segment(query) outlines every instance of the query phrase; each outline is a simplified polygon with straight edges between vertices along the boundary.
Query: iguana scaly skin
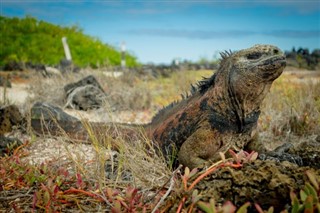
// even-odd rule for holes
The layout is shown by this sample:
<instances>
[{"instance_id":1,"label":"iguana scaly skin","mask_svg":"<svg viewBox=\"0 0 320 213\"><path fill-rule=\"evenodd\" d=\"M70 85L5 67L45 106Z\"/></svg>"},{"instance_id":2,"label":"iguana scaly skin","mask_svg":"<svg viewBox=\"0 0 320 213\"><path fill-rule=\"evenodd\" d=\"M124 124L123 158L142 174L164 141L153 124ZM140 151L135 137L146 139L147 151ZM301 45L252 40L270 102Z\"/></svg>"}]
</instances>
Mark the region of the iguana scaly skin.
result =
<instances>
[{"instance_id":1,"label":"iguana scaly skin","mask_svg":"<svg viewBox=\"0 0 320 213\"><path fill-rule=\"evenodd\" d=\"M153 119L151 123L143 126L148 137L155 145L161 149L165 156L175 155L177 153L179 163L190 168L198 167L219 159L219 152L225 152L230 148L236 150L258 146L251 142L255 134L257 123L260 113L260 107L274 80L280 76L286 65L286 60L282 51L275 46L267 45L254 45L256 46L236 52L225 52L221 54L222 58L220 67L216 73L211 77L200 82L197 87L192 87L191 94L179 102L173 103L159 112ZM77 135L81 132L77 126ZM67 132L69 128L64 128ZM36 125L33 129L37 129Z\"/></svg>"},{"instance_id":2,"label":"iguana scaly skin","mask_svg":"<svg viewBox=\"0 0 320 213\"><path fill-rule=\"evenodd\" d=\"M149 137L158 144L161 144L162 151L167 155L172 154L172 150L176 149L178 153L178 159L180 163L189 167L193 168L211 161L215 161L219 156L219 152L225 152L230 148L238 150L243 149L248 145L255 133L257 123L260 113L260 107L274 80L279 77L286 65L286 60L283 52L274 46L268 45L257 45L250 48L233 53L229 52L222 53L222 59L219 70L210 78L200 82L198 88L194 88L191 95L180 102L172 105L160 112L152 121L147 132Z\"/></svg>"}]
</instances>

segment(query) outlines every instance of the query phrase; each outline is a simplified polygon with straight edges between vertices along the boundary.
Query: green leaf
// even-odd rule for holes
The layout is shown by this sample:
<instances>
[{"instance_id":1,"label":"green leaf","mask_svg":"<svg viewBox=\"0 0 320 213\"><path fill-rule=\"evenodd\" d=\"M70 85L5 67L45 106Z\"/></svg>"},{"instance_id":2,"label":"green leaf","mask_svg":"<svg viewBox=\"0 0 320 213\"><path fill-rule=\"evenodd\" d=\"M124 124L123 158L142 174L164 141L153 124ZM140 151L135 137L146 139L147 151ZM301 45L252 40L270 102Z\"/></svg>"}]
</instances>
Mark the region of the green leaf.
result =
<instances>
[{"instance_id":1,"label":"green leaf","mask_svg":"<svg viewBox=\"0 0 320 213\"><path fill-rule=\"evenodd\" d=\"M247 202L241 206L237 211L237 213L247 213L247 208L251 205L250 202Z\"/></svg>"},{"instance_id":2,"label":"green leaf","mask_svg":"<svg viewBox=\"0 0 320 213\"><path fill-rule=\"evenodd\" d=\"M274 211L274 207L272 206L268 209L267 213L273 213Z\"/></svg>"},{"instance_id":3,"label":"green leaf","mask_svg":"<svg viewBox=\"0 0 320 213\"><path fill-rule=\"evenodd\" d=\"M50 193L46 190L44 193L43 197L44 199L44 203L48 204L50 201Z\"/></svg>"},{"instance_id":4,"label":"green leaf","mask_svg":"<svg viewBox=\"0 0 320 213\"><path fill-rule=\"evenodd\" d=\"M187 167L185 167L184 176L189 177L190 171L191 170Z\"/></svg>"},{"instance_id":5,"label":"green leaf","mask_svg":"<svg viewBox=\"0 0 320 213\"><path fill-rule=\"evenodd\" d=\"M258 157L258 152L256 152L252 151L248 157L248 159L250 162L255 161Z\"/></svg>"},{"instance_id":6,"label":"green leaf","mask_svg":"<svg viewBox=\"0 0 320 213\"><path fill-rule=\"evenodd\" d=\"M298 199L295 193L294 192L290 192L290 195L292 207L291 213L298 213L300 208L300 204Z\"/></svg>"},{"instance_id":7,"label":"green leaf","mask_svg":"<svg viewBox=\"0 0 320 213\"><path fill-rule=\"evenodd\" d=\"M34 176L32 176L29 181L29 183L31 186L34 182L35 184L36 178L35 176Z\"/></svg>"},{"instance_id":8,"label":"green leaf","mask_svg":"<svg viewBox=\"0 0 320 213\"><path fill-rule=\"evenodd\" d=\"M199 169L195 168L194 169L193 168L189 174L189 178L193 177L196 173L197 175L198 170Z\"/></svg>"},{"instance_id":9,"label":"green leaf","mask_svg":"<svg viewBox=\"0 0 320 213\"><path fill-rule=\"evenodd\" d=\"M213 211L214 212L215 212L216 206L215 201L212 197L209 201L210 207Z\"/></svg>"},{"instance_id":10,"label":"green leaf","mask_svg":"<svg viewBox=\"0 0 320 213\"><path fill-rule=\"evenodd\" d=\"M313 210L313 197L310 195L306 198L305 203L304 213L311 213L315 212Z\"/></svg>"},{"instance_id":11,"label":"green leaf","mask_svg":"<svg viewBox=\"0 0 320 213\"><path fill-rule=\"evenodd\" d=\"M312 185L308 183L306 183L305 187L308 191L308 195L311 195L313 198L314 202L317 202L318 200L318 196L316 191Z\"/></svg>"},{"instance_id":12,"label":"green leaf","mask_svg":"<svg viewBox=\"0 0 320 213\"><path fill-rule=\"evenodd\" d=\"M209 204L204 202L200 201L197 203L198 207L206 213L216 213L214 201L212 201L214 202L210 201L214 199L210 199L210 200Z\"/></svg>"},{"instance_id":13,"label":"green leaf","mask_svg":"<svg viewBox=\"0 0 320 213\"><path fill-rule=\"evenodd\" d=\"M113 213L121 213L122 212L121 209L121 205L120 201L115 201L113 206L111 210L112 212Z\"/></svg>"},{"instance_id":14,"label":"green leaf","mask_svg":"<svg viewBox=\"0 0 320 213\"><path fill-rule=\"evenodd\" d=\"M221 212L230 213L235 212L237 208L235 208L237 207L233 205L232 202L228 201L224 203L221 209L223 211Z\"/></svg>"},{"instance_id":15,"label":"green leaf","mask_svg":"<svg viewBox=\"0 0 320 213\"><path fill-rule=\"evenodd\" d=\"M212 211L210 209L209 205L206 203L201 201L200 200L197 204L200 209L207 213L211 213Z\"/></svg>"},{"instance_id":16,"label":"green leaf","mask_svg":"<svg viewBox=\"0 0 320 213\"><path fill-rule=\"evenodd\" d=\"M307 175L310 181L317 191L319 191L319 180L318 182L314 173L312 171L308 170L307 172L306 170L306 175Z\"/></svg>"},{"instance_id":17,"label":"green leaf","mask_svg":"<svg viewBox=\"0 0 320 213\"><path fill-rule=\"evenodd\" d=\"M201 198L202 197L198 194L198 190L193 190L192 195L192 203L197 203Z\"/></svg>"},{"instance_id":18,"label":"green leaf","mask_svg":"<svg viewBox=\"0 0 320 213\"><path fill-rule=\"evenodd\" d=\"M302 202L303 200L303 203L306 199L308 195L306 191L304 190L300 190L300 198Z\"/></svg>"},{"instance_id":19,"label":"green leaf","mask_svg":"<svg viewBox=\"0 0 320 213\"><path fill-rule=\"evenodd\" d=\"M290 193L290 197L292 206L294 206L298 205L299 207L299 203L300 204L298 199L296 195L292 190Z\"/></svg>"}]
</instances>

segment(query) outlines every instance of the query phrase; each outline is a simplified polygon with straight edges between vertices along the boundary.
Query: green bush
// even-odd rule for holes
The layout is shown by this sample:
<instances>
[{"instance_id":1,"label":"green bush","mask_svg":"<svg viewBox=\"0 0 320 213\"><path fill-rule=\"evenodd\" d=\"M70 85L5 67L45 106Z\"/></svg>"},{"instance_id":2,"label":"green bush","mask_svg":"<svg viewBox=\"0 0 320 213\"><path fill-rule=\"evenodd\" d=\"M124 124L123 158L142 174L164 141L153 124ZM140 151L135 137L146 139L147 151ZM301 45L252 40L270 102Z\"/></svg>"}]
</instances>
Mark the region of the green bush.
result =
<instances>
[{"instance_id":1,"label":"green bush","mask_svg":"<svg viewBox=\"0 0 320 213\"><path fill-rule=\"evenodd\" d=\"M73 61L76 65L82 67L89 66L93 67L102 66L119 66L121 58L120 56L120 52L113 47L96 38L83 34L82 30L77 26L65 27L56 25L42 21L40 21L30 16L20 19L16 17L12 18L0 16L0 36L1 40L0 61L0 67L11 61L40 63L52 65L58 64L63 57L64 59L64 52L61 40L63 36L67 37L68 43L70 48ZM126 54L126 63L128 67L135 67L138 63L136 57L130 54Z\"/></svg>"}]
</instances>

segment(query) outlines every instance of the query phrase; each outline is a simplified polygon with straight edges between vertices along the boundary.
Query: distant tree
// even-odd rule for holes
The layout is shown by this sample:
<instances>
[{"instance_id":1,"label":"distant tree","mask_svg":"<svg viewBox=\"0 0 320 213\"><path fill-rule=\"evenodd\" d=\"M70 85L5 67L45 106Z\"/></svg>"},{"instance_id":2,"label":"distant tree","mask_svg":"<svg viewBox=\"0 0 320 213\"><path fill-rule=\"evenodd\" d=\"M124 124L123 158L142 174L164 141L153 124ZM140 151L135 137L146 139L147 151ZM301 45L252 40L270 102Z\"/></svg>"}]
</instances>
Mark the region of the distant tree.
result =
<instances>
[{"instance_id":1,"label":"distant tree","mask_svg":"<svg viewBox=\"0 0 320 213\"><path fill-rule=\"evenodd\" d=\"M300 47L297 51L293 46L291 53L290 51L287 51L285 52L288 62L289 65L312 70L317 69L318 66L319 68L320 60L320 49L317 49L313 50L311 54L308 48L304 48Z\"/></svg>"},{"instance_id":2,"label":"distant tree","mask_svg":"<svg viewBox=\"0 0 320 213\"><path fill-rule=\"evenodd\" d=\"M314 49L311 55L317 59L319 60L320 58L320 49Z\"/></svg>"}]
</instances>

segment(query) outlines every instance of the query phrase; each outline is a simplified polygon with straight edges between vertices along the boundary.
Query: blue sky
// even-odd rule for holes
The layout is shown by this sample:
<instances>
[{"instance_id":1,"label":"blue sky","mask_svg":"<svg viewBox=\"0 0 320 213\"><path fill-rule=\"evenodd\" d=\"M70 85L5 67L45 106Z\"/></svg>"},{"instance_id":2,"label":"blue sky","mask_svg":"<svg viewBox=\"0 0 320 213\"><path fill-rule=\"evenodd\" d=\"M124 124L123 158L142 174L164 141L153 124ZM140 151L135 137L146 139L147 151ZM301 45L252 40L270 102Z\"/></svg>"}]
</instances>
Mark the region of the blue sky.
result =
<instances>
[{"instance_id":1,"label":"blue sky","mask_svg":"<svg viewBox=\"0 0 320 213\"><path fill-rule=\"evenodd\" d=\"M29 15L52 23L66 26L77 25L87 34L100 38L104 42L112 45L118 48L121 42L125 42L128 50L138 57L139 61L145 63L149 62L158 63L169 63L176 58L192 60L197 60L204 57L210 59L217 57L219 51L244 49L258 43L273 44L284 50L291 50L293 46L298 47L303 47L311 49L320 48L320 0L260 0L188 1L173 0L169 1L101 1L93 0L89 1L71 0L67 1L51 0L0 0L1 15L22 17Z\"/></svg>"}]
</instances>

